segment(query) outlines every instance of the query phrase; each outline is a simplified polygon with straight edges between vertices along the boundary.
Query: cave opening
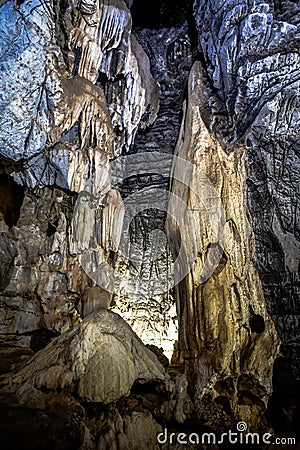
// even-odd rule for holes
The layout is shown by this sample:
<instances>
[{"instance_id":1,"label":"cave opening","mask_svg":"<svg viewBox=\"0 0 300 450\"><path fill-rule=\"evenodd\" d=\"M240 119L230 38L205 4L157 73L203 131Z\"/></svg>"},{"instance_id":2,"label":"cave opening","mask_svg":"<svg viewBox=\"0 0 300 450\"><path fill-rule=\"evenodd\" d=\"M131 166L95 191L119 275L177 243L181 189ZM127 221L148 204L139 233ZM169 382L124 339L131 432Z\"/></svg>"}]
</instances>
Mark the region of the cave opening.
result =
<instances>
[{"instance_id":1,"label":"cave opening","mask_svg":"<svg viewBox=\"0 0 300 450\"><path fill-rule=\"evenodd\" d=\"M15 182L11 176L7 174L0 174L0 215L3 219L6 224L9 228L17 224L20 216L20 210L23 202L24 196L24 188Z\"/></svg>"},{"instance_id":2,"label":"cave opening","mask_svg":"<svg viewBox=\"0 0 300 450\"><path fill-rule=\"evenodd\" d=\"M165 1L156 0L144 3L141 8L141 3L137 0L135 0L131 9L131 13L133 22L133 29L141 29L145 28L154 29L174 27L179 26L189 19L192 9L192 0L163 0Z\"/></svg>"},{"instance_id":3,"label":"cave opening","mask_svg":"<svg viewBox=\"0 0 300 450\"><path fill-rule=\"evenodd\" d=\"M52 220L49 220L47 229L46 233L47 237L50 237L54 235L57 229L59 222L59 217L55 216Z\"/></svg>"},{"instance_id":4,"label":"cave opening","mask_svg":"<svg viewBox=\"0 0 300 450\"><path fill-rule=\"evenodd\" d=\"M257 333L257 334L261 334L265 329L265 323L264 319L261 315L257 314L250 319L250 323L249 321L251 331Z\"/></svg>"}]
</instances>

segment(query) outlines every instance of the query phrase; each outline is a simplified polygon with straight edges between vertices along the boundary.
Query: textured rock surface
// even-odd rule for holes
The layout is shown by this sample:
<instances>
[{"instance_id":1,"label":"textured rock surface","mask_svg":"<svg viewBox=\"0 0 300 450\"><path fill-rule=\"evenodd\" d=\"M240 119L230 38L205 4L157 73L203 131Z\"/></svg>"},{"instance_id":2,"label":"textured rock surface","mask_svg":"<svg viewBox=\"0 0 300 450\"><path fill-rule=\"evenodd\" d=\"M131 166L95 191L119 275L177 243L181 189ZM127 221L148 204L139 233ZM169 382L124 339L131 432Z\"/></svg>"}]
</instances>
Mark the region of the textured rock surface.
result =
<instances>
[{"instance_id":1,"label":"textured rock surface","mask_svg":"<svg viewBox=\"0 0 300 450\"><path fill-rule=\"evenodd\" d=\"M2 47L10 49L0 58L4 75L1 79L11 89L2 89L1 108L6 112L1 117L2 138L0 150L1 155L13 161L22 162L21 173L17 170L16 179L29 187L57 184L63 188L74 188L70 182L76 170L73 163L79 148L88 159L91 149L99 148L110 156L121 153L123 146L128 149L132 142L139 126L144 127L150 126L156 116L158 108L158 91L149 69L149 59L131 33L131 15L124 1L113 1L96 4L81 2L78 10L74 4L66 8L42 2L24 2L15 8L8 2L1 7ZM108 108L101 86L101 80L108 98ZM59 18L60 22L55 25L55 19Z\"/></svg>"},{"instance_id":2,"label":"textured rock surface","mask_svg":"<svg viewBox=\"0 0 300 450\"><path fill-rule=\"evenodd\" d=\"M145 343L162 346L167 356L171 359L178 336L178 322L175 302L171 290L174 278L171 253L165 235L165 222L168 205L168 197L167 192L172 160L166 153L173 153L179 129L182 105L187 79L191 64L191 46L186 23L180 27L155 30L148 29L136 31L135 35L150 59L151 71L159 87L160 108L156 119L152 127L141 134L137 134L130 157L118 159L113 168L113 183L120 191L126 205L124 229L126 229L126 219L131 221L127 239L129 247L127 252L132 259L126 266L126 259L120 255L116 263L116 268L123 272L122 286L117 291L115 311L119 312L130 324ZM121 233L124 240L125 231ZM124 266L128 268L124 274Z\"/></svg>"},{"instance_id":3,"label":"textured rock surface","mask_svg":"<svg viewBox=\"0 0 300 450\"><path fill-rule=\"evenodd\" d=\"M247 177L248 203L253 225L256 245L257 264L268 308L280 337L283 341L282 350L284 357L275 376L277 395L281 404L282 412L276 422L290 422L289 415L295 420L295 400L286 385L295 386L295 380L299 380L299 317L299 270L300 250L299 227L299 98L299 2L278 1L224 2L213 1L208 3L197 0L194 4L194 14L198 28L199 46L203 64L202 80L201 112L207 126L220 140L227 151L232 151L238 142L248 150L245 156ZM285 385L284 378L290 382Z\"/></svg>"},{"instance_id":4,"label":"textured rock surface","mask_svg":"<svg viewBox=\"0 0 300 450\"><path fill-rule=\"evenodd\" d=\"M180 122L180 116L189 72L192 62L191 45L186 22L182 27L156 30L147 29L136 32L136 37L149 57L153 76L157 82L159 87L160 108L155 122L149 131L143 135L137 135L133 150L138 152L145 151L155 151L173 154L179 130Z\"/></svg>"},{"instance_id":5,"label":"textured rock surface","mask_svg":"<svg viewBox=\"0 0 300 450\"><path fill-rule=\"evenodd\" d=\"M165 234L164 225L168 203L166 187L168 183L171 159L166 155L155 153L143 153L118 159L114 165L113 176L113 182L120 190L124 198L125 209L121 237L121 243L115 265L115 305L113 310L120 313L128 322L145 343L163 347L169 359L171 359L175 342L178 338L178 329L176 308L172 294L170 290L173 285L173 275L170 261L172 260Z\"/></svg>"},{"instance_id":6,"label":"textured rock surface","mask_svg":"<svg viewBox=\"0 0 300 450\"><path fill-rule=\"evenodd\" d=\"M67 231L74 204L73 200L61 191L45 188L38 197L28 192L25 196L19 214L18 225L10 228L2 221L4 244L9 244L10 251L5 255L11 255L8 263L4 258L5 269L1 274L9 274L8 278L4 279L0 297L2 308L0 331L2 338L10 338L28 345L31 338L29 333L38 330L45 329L55 332L65 331L80 320L79 315L75 308L75 301L88 284L87 277L79 266L77 258L73 258L68 254Z\"/></svg>"},{"instance_id":7,"label":"textured rock surface","mask_svg":"<svg viewBox=\"0 0 300 450\"><path fill-rule=\"evenodd\" d=\"M47 139L47 134L51 121L47 105L46 70L47 53L46 48L52 46L53 20L53 12L50 4L45 7L38 0L33 2L25 2L16 9L11 1L1 6L1 19L0 23L1 31L1 77L0 86L1 92L0 107L3 112L1 116L1 155L16 161L28 158L44 150Z\"/></svg>"},{"instance_id":8,"label":"textured rock surface","mask_svg":"<svg viewBox=\"0 0 300 450\"><path fill-rule=\"evenodd\" d=\"M254 0L250 2L224 1L221 6L217 1L207 3L196 0L194 6L194 13L199 32L199 48L205 60L205 75L211 83L211 89L207 85L203 95L203 109L207 111L206 119L213 118L210 127L228 147L238 141L246 142L250 146L271 143L276 140L288 143L297 135L299 120L297 108L299 87L299 77L297 43L299 39L299 33L295 24L278 20L274 16L274 7L271 3Z\"/></svg>"},{"instance_id":9,"label":"textured rock surface","mask_svg":"<svg viewBox=\"0 0 300 450\"><path fill-rule=\"evenodd\" d=\"M39 352L20 368L11 373L2 376L0 382L1 443L6 448L32 448L93 449L137 449L159 448L157 441L157 434L163 431L161 425L164 415L170 423L176 421L183 422L189 412L186 405L191 403L186 391L187 384L184 375L170 375L175 379L174 383L154 354L148 350L120 316L104 309L89 316L78 326L54 340L46 348Z\"/></svg>"},{"instance_id":10,"label":"textured rock surface","mask_svg":"<svg viewBox=\"0 0 300 450\"><path fill-rule=\"evenodd\" d=\"M218 429L232 417L241 418L250 426L259 427L272 389L272 364L278 353L279 341L273 323L267 313L259 276L256 270L254 248L249 245L253 238L246 207L246 173L244 165L244 150L238 147L228 155L210 135L201 118L199 103L201 92L200 64L196 62L191 71L189 82L188 102L176 151L179 157L193 164L190 175L189 192L179 175L185 162L176 161L173 169L174 179L172 190L176 197L169 205L170 217L174 216L174 209L178 207L177 197L182 198L189 207L189 214L183 211L181 223L169 222L169 233L174 251L180 247L179 232L186 223L187 237L185 249L186 255L197 254L197 259L190 273L175 290L179 308L179 320L180 340L186 364L190 387L200 415L210 425L217 424ZM210 250L221 245L222 250L210 277L205 276L208 265L213 266L215 254ZM226 406L230 412L225 418L219 405ZM217 227L212 226L212 222L217 223ZM211 182L214 191L209 189ZM203 198L198 197L200 191Z\"/></svg>"},{"instance_id":11,"label":"textured rock surface","mask_svg":"<svg viewBox=\"0 0 300 450\"><path fill-rule=\"evenodd\" d=\"M103 309L88 317L78 326L54 340L41 352L37 354L21 369L13 376L3 380L4 390L14 394L22 406L39 405L39 399L43 399L42 390L55 391L68 390L68 392L77 392L82 401L93 402L110 403L116 401L124 395L128 395L132 386L136 380L141 379L146 381L167 379L167 375L154 354L146 348L120 316Z\"/></svg>"},{"instance_id":12,"label":"textured rock surface","mask_svg":"<svg viewBox=\"0 0 300 450\"><path fill-rule=\"evenodd\" d=\"M61 332L69 328L78 321L78 307L79 297L88 285L88 280L80 266L87 250L92 246L99 248L101 261L106 261L112 251L116 251L122 228L122 199L116 190L111 190L110 159L129 148L139 127L144 129L150 126L156 116L158 108L158 87L151 74L148 56L131 32L131 15L125 3L121 0L98 3L81 2L79 8L74 4L68 6L25 2L20 6L2 5L3 47L8 46L10 50L1 59L5 69L3 80L11 80L1 107L6 113L2 116L1 150L3 165L16 181L35 191L37 206L31 192L26 194L18 226L11 230L4 226L1 247L4 253L2 278L4 310L2 316L2 334L7 337L16 333L20 334L27 345L30 340L28 333L44 328ZM160 330L165 316L159 316L160 324L148 338L149 342L161 345ZM80 193L78 199L72 194L69 198L60 191L37 190L46 186L57 186L73 193ZM87 254L86 270L92 273L96 265ZM14 121L12 95L19 99L15 108L20 120ZM138 326L140 335L148 339L143 320ZM36 73L35 84L29 82L28 70ZM38 67L30 61L33 54L37 55ZM6 210L5 224L12 227ZM10 139L14 142L9 151L6 142ZM172 307L172 301L166 300L167 311ZM6 30L13 28L12 38ZM24 134L17 130L19 122ZM170 342L170 357L174 337ZM38 41L34 34L44 37ZM30 239L23 239L29 231ZM13 126L8 126L8 120L13 121ZM37 92L42 100L36 101ZM28 27L27 39L23 39ZM100 275L102 283L106 275ZM12 138L18 136L18 141Z\"/></svg>"}]
</instances>

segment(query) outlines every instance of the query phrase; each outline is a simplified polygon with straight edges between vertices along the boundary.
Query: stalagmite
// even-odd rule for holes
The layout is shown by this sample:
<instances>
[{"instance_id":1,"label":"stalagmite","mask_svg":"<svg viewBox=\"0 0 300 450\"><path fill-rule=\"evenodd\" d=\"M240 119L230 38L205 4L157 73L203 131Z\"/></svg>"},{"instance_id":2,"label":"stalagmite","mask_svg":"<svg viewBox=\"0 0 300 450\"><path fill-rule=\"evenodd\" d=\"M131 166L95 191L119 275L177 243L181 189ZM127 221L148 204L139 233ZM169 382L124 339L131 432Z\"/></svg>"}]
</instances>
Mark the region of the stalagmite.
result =
<instances>
[{"instance_id":1,"label":"stalagmite","mask_svg":"<svg viewBox=\"0 0 300 450\"><path fill-rule=\"evenodd\" d=\"M266 408L272 389L272 365L278 353L280 341L267 311L261 283L255 264L255 248L248 243L253 242L253 231L248 217L246 195L245 150L239 146L228 155L210 134L202 120L199 105L201 90L201 63L195 63L190 74L188 101L175 154L184 161L176 160L172 172L180 172L185 160L193 164L187 191L186 185L179 182L180 176L175 174L172 191L176 196L169 206L171 218L178 198L184 199L192 216L190 221L184 213L179 224L169 221L169 232L175 253L179 230L186 229L187 235L185 252L190 253L195 235L197 258L188 275L176 288L176 295L179 306L179 325L181 346L186 363L188 379L193 397L198 407L198 415L208 424L220 427L223 420L229 424L231 416L243 420L251 427L260 427L262 413ZM222 245L222 250L216 265L214 260L209 261L210 250L217 245ZM256 317L260 317L265 327L252 328L251 323ZM225 401L231 413L225 417L218 412ZM213 265L213 272L206 277L205 267ZM217 232L213 233L213 220L218 222ZM213 198L209 189L211 182L214 189ZM207 178L206 185L203 181L203 176Z\"/></svg>"}]
</instances>

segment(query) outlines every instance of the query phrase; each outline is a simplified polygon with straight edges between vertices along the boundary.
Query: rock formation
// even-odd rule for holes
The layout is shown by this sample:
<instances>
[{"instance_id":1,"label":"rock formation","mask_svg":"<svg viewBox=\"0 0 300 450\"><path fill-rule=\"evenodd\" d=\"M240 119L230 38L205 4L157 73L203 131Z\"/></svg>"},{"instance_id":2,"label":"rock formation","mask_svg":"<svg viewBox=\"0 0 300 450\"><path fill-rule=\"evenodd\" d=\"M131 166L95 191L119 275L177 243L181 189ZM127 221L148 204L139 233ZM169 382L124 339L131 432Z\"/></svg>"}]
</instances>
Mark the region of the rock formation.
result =
<instances>
[{"instance_id":1,"label":"rock formation","mask_svg":"<svg viewBox=\"0 0 300 450\"><path fill-rule=\"evenodd\" d=\"M15 395L20 405L27 406L43 407L47 397L43 395L43 391L58 391L65 390L72 393L76 390L79 396L83 401L107 404L119 400L123 395L128 395L135 381L140 379L146 382L150 380L167 380L167 375L153 353L147 349L120 316L103 309L92 315L71 330L54 339L43 351L38 353L23 367L17 371L15 375L3 380L4 391L11 392Z\"/></svg>"},{"instance_id":2,"label":"rock formation","mask_svg":"<svg viewBox=\"0 0 300 450\"><path fill-rule=\"evenodd\" d=\"M298 147L299 121L299 54L297 48L299 40L299 6L297 2L275 1L223 2L221 9L218 1L208 3L196 1L194 5L194 15L198 31L199 50L203 58L202 83L200 107L202 116L207 126L222 144L227 153L233 151L238 145L246 149L245 160L247 179L248 205L255 237L257 265L268 309L283 342L282 349L285 358L280 361L278 389L285 389L285 376L293 385L299 378L298 330L299 310L297 305L299 296L299 213L298 209L299 191L299 151ZM295 417L295 400L288 399L283 395L281 399L283 409L288 410ZM282 412L276 422L289 420Z\"/></svg>"},{"instance_id":3,"label":"rock formation","mask_svg":"<svg viewBox=\"0 0 300 450\"><path fill-rule=\"evenodd\" d=\"M272 391L272 365L278 353L279 341L274 325L267 312L262 288L255 264L255 249L248 244L253 242L253 232L247 215L246 176L244 161L245 150L239 146L228 155L209 133L201 117L199 102L201 95L201 84L200 63L195 63L190 73L188 97L183 123L175 154L181 158L174 161L172 192L177 196L169 203L170 217L174 216L173 209L178 208L178 198L182 199L189 209L182 216L182 223L169 222L169 235L174 248L180 247L179 232L185 224L188 236L195 236L194 241L186 240L185 254L190 255L195 252L196 257L191 272L176 288L176 295L179 306L179 321L180 339L188 377L192 382L191 389L202 420L211 424L219 421L219 429L232 417L241 417L250 426L259 426L261 415L267 405L268 397ZM191 169L188 194L181 174L186 161L190 164ZM220 405L226 406L231 413L225 417L220 412ZM215 251L221 244L220 255ZM196 253L191 247L196 245ZM268 361L270 365L261 362Z\"/></svg>"},{"instance_id":4,"label":"rock formation","mask_svg":"<svg viewBox=\"0 0 300 450\"><path fill-rule=\"evenodd\" d=\"M295 407L299 390L299 278L300 256L299 209L299 42L300 9L297 2L281 0L157 1L142 3L135 0L66 1L48 0L0 1L0 355L2 359L0 396L1 438L5 448L24 448L91 449L160 449L157 437L166 427L176 433L235 430L237 421L244 421L251 431L296 434L299 417ZM180 448L180 443L163 445L163 449ZM214 445L199 444L199 448L218 448Z\"/></svg>"}]
</instances>

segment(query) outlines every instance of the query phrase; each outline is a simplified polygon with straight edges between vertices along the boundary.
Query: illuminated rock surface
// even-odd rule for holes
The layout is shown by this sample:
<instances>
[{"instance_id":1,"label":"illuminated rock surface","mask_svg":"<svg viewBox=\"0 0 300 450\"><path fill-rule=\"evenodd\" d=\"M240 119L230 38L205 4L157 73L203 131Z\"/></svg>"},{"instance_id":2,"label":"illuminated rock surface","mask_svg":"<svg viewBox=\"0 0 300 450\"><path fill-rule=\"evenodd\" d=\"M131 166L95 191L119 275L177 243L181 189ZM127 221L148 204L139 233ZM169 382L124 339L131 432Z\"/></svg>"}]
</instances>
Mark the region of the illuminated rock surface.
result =
<instances>
[{"instance_id":1,"label":"illuminated rock surface","mask_svg":"<svg viewBox=\"0 0 300 450\"><path fill-rule=\"evenodd\" d=\"M51 342L45 350L35 355L28 364L18 371L14 377L9 376L7 390L13 392L22 406L38 406L41 400L44 407L42 391L61 391L66 390L70 393L77 392L81 400L87 402L112 403L129 394L135 380L152 381L165 380L167 376L154 354L146 348L120 316L101 308L97 313L88 317L79 325Z\"/></svg>"},{"instance_id":2,"label":"illuminated rock surface","mask_svg":"<svg viewBox=\"0 0 300 450\"><path fill-rule=\"evenodd\" d=\"M174 249L180 248L179 231L185 226L188 236L194 236L192 240L188 238L184 242L187 259L193 254L197 256L190 274L176 287L176 298L179 304L179 327L183 353L186 363L188 377L193 380L193 396L198 406L198 414L210 425L219 421L218 427L231 418L224 417L219 406L226 404L234 416L241 417L250 425L258 426L272 389L272 367L279 348L279 341L274 325L267 312L260 280L255 264L255 249L248 244L253 241L253 232L247 215L246 202L246 172L244 164L244 150L239 146L228 155L210 135L202 119L198 105L201 91L200 63L195 63L190 73L188 99L183 124L175 153L183 160L176 160L173 168L174 180L172 191L177 197L169 205L171 218L179 196L189 207L182 215L182 224L170 223L169 230ZM189 194L177 173L181 171L185 161L190 163L186 171L191 167Z\"/></svg>"}]
</instances>

